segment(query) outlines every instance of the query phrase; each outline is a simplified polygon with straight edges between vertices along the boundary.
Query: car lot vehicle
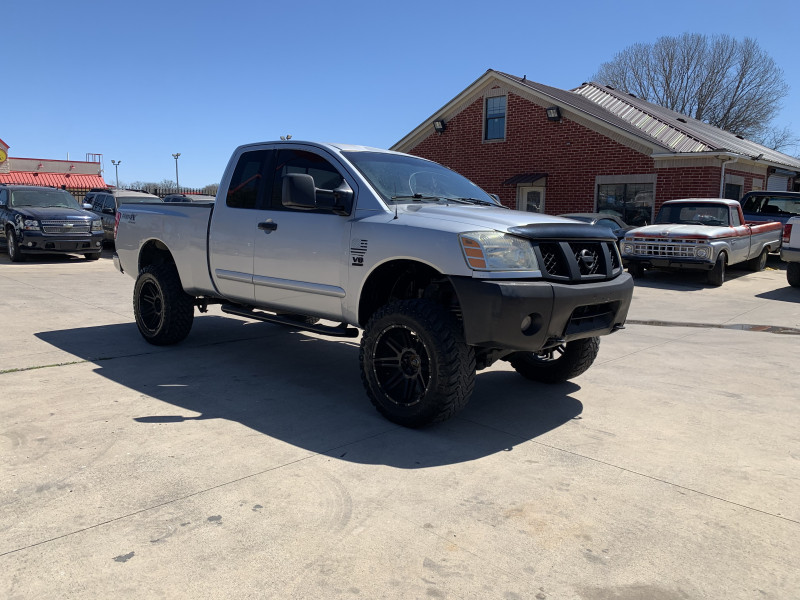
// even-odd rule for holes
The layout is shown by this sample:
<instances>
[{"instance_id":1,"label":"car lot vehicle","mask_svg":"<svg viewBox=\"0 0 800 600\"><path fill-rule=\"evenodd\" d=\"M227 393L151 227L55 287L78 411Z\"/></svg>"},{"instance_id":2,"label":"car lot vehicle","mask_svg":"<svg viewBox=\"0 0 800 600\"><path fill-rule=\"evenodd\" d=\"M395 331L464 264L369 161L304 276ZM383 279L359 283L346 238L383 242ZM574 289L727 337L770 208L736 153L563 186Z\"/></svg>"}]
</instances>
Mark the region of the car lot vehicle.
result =
<instances>
[{"instance_id":1,"label":"car lot vehicle","mask_svg":"<svg viewBox=\"0 0 800 600\"><path fill-rule=\"evenodd\" d=\"M102 227L100 221L91 213L83 209L76 199L67 191L50 187L0 184L0 236L5 244L11 261L20 262L29 254L77 253L90 260L99 259L102 248Z\"/></svg>"},{"instance_id":2,"label":"car lot vehicle","mask_svg":"<svg viewBox=\"0 0 800 600\"><path fill-rule=\"evenodd\" d=\"M139 331L148 342L160 345L178 342L189 334L196 305L203 311L209 303L221 303L223 312L329 335L355 338L364 329L360 349L361 377L372 403L387 419L411 427L449 418L464 406L472 394L475 372L503 358L528 379L552 382L574 378L590 367L598 353L599 337L622 329L632 297L633 281L623 270L615 239L608 230L555 217L508 210L472 182L434 162L399 153L356 146L284 141L240 146L231 157L214 204L174 203L167 207L122 206L117 215L115 266L135 278L134 311ZM319 324L318 319L332 320L340 325Z\"/></svg>"},{"instance_id":3,"label":"car lot vehicle","mask_svg":"<svg viewBox=\"0 0 800 600\"><path fill-rule=\"evenodd\" d=\"M93 189L86 195L84 202L92 206L91 211L100 217L103 225L104 241L113 243L114 235L115 216L120 205L135 203L162 203L161 197L142 191L119 189Z\"/></svg>"},{"instance_id":4,"label":"car lot vehicle","mask_svg":"<svg viewBox=\"0 0 800 600\"><path fill-rule=\"evenodd\" d=\"M174 202L215 202L215 196L202 194L170 194L164 197L163 202L167 203Z\"/></svg>"},{"instance_id":5,"label":"car lot vehicle","mask_svg":"<svg viewBox=\"0 0 800 600\"><path fill-rule=\"evenodd\" d=\"M606 213L571 213L569 214L558 215L562 217L589 223L596 226L609 227L619 242L623 239L626 232L634 228L634 226L625 223L622 218L614 214Z\"/></svg>"},{"instance_id":6,"label":"car lot vehicle","mask_svg":"<svg viewBox=\"0 0 800 600\"><path fill-rule=\"evenodd\" d=\"M790 285L800 288L800 216L790 218L784 228L783 241L781 249L781 259L787 262L787 280Z\"/></svg>"},{"instance_id":7,"label":"car lot vehicle","mask_svg":"<svg viewBox=\"0 0 800 600\"><path fill-rule=\"evenodd\" d=\"M753 191L745 194L740 201L744 217L749 222L779 222L785 225L789 219L795 216L800 216L800 192Z\"/></svg>"},{"instance_id":8,"label":"car lot vehicle","mask_svg":"<svg viewBox=\"0 0 800 600\"><path fill-rule=\"evenodd\" d=\"M622 255L629 272L635 276L641 276L646 268L689 269L707 270L709 283L716 286L723 285L727 266L745 262L752 270L759 271L765 268L769 252L777 251L781 244L781 224L772 222L752 224L745 222L740 204L732 200L707 198L666 201L662 206L656 218L655 224L630 230L626 235L622 245Z\"/></svg>"}]
</instances>

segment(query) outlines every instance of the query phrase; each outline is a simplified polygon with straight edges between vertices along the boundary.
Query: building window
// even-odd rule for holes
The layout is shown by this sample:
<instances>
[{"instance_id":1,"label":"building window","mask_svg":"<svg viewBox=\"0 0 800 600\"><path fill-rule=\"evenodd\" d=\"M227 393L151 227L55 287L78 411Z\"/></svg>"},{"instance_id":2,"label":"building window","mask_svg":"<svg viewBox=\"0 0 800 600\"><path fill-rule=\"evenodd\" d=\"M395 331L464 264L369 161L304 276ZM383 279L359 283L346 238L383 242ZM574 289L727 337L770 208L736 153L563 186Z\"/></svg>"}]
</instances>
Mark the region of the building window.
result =
<instances>
[{"instance_id":1,"label":"building window","mask_svg":"<svg viewBox=\"0 0 800 600\"><path fill-rule=\"evenodd\" d=\"M505 95L486 98L485 113L485 125L484 130L485 140L500 140L505 138L506 100Z\"/></svg>"},{"instance_id":2,"label":"building window","mask_svg":"<svg viewBox=\"0 0 800 600\"><path fill-rule=\"evenodd\" d=\"M654 192L654 185L650 183L615 183L598 185L597 202L597 212L604 212L620 216L628 225L642 226L653 223Z\"/></svg>"},{"instance_id":3,"label":"building window","mask_svg":"<svg viewBox=\"0 0 800 600\"><path fill-rule=\"evenodd\" d=\"M726 183L724 190L724 198L734 200L740 200L741 196L742 186L737 184L730 183Z\"/></svg>"}]
</instances>

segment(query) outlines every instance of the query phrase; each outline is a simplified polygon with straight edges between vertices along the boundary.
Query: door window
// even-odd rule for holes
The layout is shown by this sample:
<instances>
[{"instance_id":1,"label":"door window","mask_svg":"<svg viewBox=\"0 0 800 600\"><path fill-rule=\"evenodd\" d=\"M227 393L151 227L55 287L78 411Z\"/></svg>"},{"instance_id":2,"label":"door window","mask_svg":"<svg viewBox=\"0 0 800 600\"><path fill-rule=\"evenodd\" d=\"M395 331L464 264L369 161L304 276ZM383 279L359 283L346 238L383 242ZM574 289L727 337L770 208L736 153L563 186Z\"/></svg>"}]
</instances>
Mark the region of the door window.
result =
<instances>
[{"instance_id":1,"label":"door window","mask_svg":"<svg viewBox=\"0 0 800 600\"><path fill-rule=\"evenodd\" d=\"M544 204L545 188L540 186L534 187L520 187L518 190L518 197L517 208L522 211L540 213L544 213Z\"/></svg>"},{"instance_id":2,"label":"door window","mask_svg":"<svg viewBox=\"0 0 800 600\"><path fill-rule=\"evenodd\" d=\"M303 150L285 149L279 151L276 162L275 173L273 184L271 208L275 210L297 210L289 207L284 207L282 203L282 196L283 176L294 173L311 175L314 180L315 187L319 189L333 190L341 186L344 180L341 174L329 161L317 154ZM311 212L331 212L325 210Z\"/></svg>"}]
</instances>

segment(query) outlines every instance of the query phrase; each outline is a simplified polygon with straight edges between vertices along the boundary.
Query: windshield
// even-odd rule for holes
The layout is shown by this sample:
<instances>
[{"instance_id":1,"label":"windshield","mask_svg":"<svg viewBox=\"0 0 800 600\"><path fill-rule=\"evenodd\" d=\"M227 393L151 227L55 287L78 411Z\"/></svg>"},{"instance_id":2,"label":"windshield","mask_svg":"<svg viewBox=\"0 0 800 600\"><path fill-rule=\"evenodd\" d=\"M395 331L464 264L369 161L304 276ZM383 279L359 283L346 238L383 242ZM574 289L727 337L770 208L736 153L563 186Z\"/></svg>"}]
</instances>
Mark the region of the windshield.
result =
<instances>
[{"instance_id":1,"label":"windshield","mask_svg":"<svg viewBox=\"0 0 800 600\"><path fill-rule=\"evenodd\" d=\"M681 204L664 205L659 212L656 221L657 224L689 224L719 226L729 226L729 209L727 205L714 204L708 203L679 203Z\"/></svg>"},{"instance_id":2,"label":"windshield","mask_svg":"<svg viewBox=\"0 0 800 600\"><path fill-rule=\"evenodd\" d=\"M11 192L10 206L15 207L56 207L61 208L82 209L76 199L68 192L63 190L44 188L40 190L17 190Z\"/></svg>"},{"instance_id":3,"label":"windshield","mask_svg":"<svg viewBox=\"0 0 800 600\"><path fill-rule=\"evenodd\" d=\"M344 152L344 154L387 203L400 202L449 200L460 201L469 201L482 204L499 205L492 197L472 182L453 171L436 163L406 155L377 152Z\"/></svg>"}]
</instances>

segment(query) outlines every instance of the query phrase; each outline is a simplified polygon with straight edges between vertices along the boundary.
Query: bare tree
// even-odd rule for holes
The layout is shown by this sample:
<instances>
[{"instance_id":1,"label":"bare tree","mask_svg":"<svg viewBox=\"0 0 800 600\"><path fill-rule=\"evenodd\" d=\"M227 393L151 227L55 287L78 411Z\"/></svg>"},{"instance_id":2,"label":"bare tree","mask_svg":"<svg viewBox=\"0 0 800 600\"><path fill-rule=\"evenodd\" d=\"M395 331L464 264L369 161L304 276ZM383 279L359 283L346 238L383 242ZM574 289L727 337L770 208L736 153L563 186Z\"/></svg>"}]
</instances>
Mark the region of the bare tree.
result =
<instances>
[{"instance_id":1,"label":"bare tree","mask_svg":"<svg viewBox=\"0 0 800 600\"><path fill-rule=\"evenodd\" d=\"M769 125L780 109L780 101L789 93L782 71L751 37L739 41L727 35L708 36L686 33L676 37L664 36L649 44L640 43L630 46L619 53L610 61L602 64L592 80L635 95L646 100L755 141L767 140L780 141L781 135L775 136Z\"/></svg>"}]
</instances>

